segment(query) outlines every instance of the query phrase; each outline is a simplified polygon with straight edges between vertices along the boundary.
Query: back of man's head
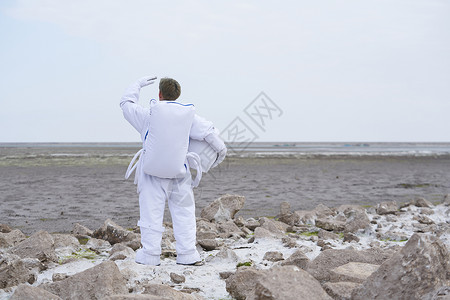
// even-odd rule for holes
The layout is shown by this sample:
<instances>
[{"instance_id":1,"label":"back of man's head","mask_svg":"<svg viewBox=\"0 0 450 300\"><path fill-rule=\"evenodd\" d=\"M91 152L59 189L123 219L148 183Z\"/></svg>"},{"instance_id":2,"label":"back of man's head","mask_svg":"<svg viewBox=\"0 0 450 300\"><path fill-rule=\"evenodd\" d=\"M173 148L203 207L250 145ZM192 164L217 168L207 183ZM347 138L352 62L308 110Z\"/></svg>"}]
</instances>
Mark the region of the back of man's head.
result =
<instances>
[{"instance_id":1,"label":"back of man's head","mask_svg":"<svg viewBox=\"0 0 450 300\"><path fill-rule=\"evenodd\" d=\"M160 94L162 97L161 101L162 100L167 100L171 101L175 100L180 96L181 92L181 87L179 83L175 80L174 79L165 77L161 79L159 84Z\"/></svg>"}]
</instances>

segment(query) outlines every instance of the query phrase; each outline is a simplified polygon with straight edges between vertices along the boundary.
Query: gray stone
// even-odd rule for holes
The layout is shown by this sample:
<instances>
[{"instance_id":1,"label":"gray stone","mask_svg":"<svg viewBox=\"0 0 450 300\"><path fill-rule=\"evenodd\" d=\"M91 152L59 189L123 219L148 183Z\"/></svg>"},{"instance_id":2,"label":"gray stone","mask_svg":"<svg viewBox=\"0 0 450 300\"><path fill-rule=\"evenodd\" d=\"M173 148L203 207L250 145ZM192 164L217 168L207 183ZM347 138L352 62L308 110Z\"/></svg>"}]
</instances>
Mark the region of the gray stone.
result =
<instances>
[{"instance_id":1,"label":"gray stone","mask_svg":"<svg viewBox=\"0 0 450 300\"><path fill-rule=\"evenodd\" d=\"M111 248L111 244L107 241L102 239L90 238L86 244L85 246L89 249L99 254L100 253L107 251L109 251Z\"/></svg>"},{"instance_id":2,"label":"gray stone","mask_svg":"<svg viewBox=\"0 0 450 300\"><path fill-rule=\"evenodd\" d=\"M35 299L56 300L60 300L61 298L45 290L38 287L35 287L24 284L20 284L16 289L10 299L11 300L26 300Z\"/></svg>"},{"instance_id":3,"label":"gray stone","mask_svg":"<svg viewBox=\"0 0 450 300\"><path fill-rule=\"evenodd\" d=\"M322 218L327 218L335 215L335 212L326 206L322 204L320 204L316 206L316 208L312 211L319 219Z\"/></svg>"},{"instance_id":4,"label":"gray stone","mask_svg":"<svg viewBox=\"0 0 450 300\"><path fill-rule=\"evenodd\" d=\"M255 240L262 239L273 239L278 237L273 233L266 229L261 227L257 227L254 232L254 238ZM281 239L281 236L277 236L280 237Z\"/></svg>"},{"instance_id":5,"label":"gray stone","mask_svg":"<svg viewBox=\"0 0 450 300\"><path fill-rule=\"evenodd\" d=\"M280 205L280 214L281 216L286 215L291 213L290 208L290 203L286 201L283 201Z\"/></svg>"},{"instance_id":6,"label":"gray stone","mask_svg":"<svg viewBox=\"0 0 450 300\"><path fill-rule=\"evenodd\" d=\"M152 295L140 294L124 294L122 295L115 295L105 298L105 300L173 300L170 298Z\"/></svg>"},{"instance_id":7,"label":"gray stone","mask_svg":"<svg viewBox=\"0 0 450 300\"><path fill-rule=\"evenodd\" d=\"M262 217L259 221L262 228L266 229L272 233L278 236L283 236L287 229L288 225L282 222L271 219L264 217Z\"/></svg>"},{"instance_id":8,"label":"gray stone","mask_svg":"<svg viewBox=\"0 0 450 300\"><path fill-rule=\"evenodd\" d=\"M51 236L53 237L54 241L54 245L55 249L64 248L70 248L74 250L77 250L80 246L79 240L73 236L72 235L64 234L52 234Z\"/></svg>"},{"instance_id":9,"label":"gray stone","mask_svg":"<svg viewBox=\"0 0 450 300\"><path fill-rule=\"evenodd\" d=\"M283 237L282 240L282 242L285 247L292 248L296 248L298 246L297 241L296 239L288 237Z\"/></svg>"},{"instance_id":10,"label":"gray stone","mask_svg":"<svg viewBox=\"0 0 450 300\"><path fill-rule=\"evenodd\" d=\"M184 283L185 281L185 276L171 272L170 275L171 281L175 283L176 284Z\"/></svg>"},{"instance_id":11,"label":"gray stone","mask_svg":"<svg viewBox=\"0 0 450 300\"><path fill-rule=\"evenodd\" d=\"M199 299L198 297L194 295L181 292L174 289L168 286L160 284L148 284L150 285L146 285L143 294L148 294L159 297L166 298L173 300L195 300Z\"/></svg>"},{"instance_id":12,"label":"gray stone","mask_svg":"<svg viewBox=\"0 0 450 300\"><path fill-rule=\"evenodd\" d=\"M225 222L217 224L217 228L219 232L219 236L222 238L226 238L230 237L234 235L238 235L245 238L246 234L231 220Z\"/></svg>"},{"instance_id":13,"label":"gray stone","mask_svg":"<svg viewBox=\"0 0 450 300\"><path fill-rule=\"evenodd\" d=\"M258 227L260 227L260 222L252 218L250 218L245 221L245 227L246 227L251 230L253 231Z\"/></svg>"},{"instance_id":14,"label":"gray stone","mask_svg":"<svg viewBox=\"0 0 450 300\"><path fill-rule=\"evenodd\" d=\"M93 231L86 227L78 223L75 223L71 232L71 233L77 237L81 237L92 236L93 232Z\"/></svg>"},{"instance_id":15,"label":"gray stone","mask_svg":"<svg viewBox=\"0 0 450 300\"><path fill-rule=\"evenodd\" d=\"M450 206L450 194L446 194L443 199L443 204L446 206Z\"/></svg>"},{"instance_id":16,"label":"gray stone","mask_svg":"<svg viewBox=\"0 0 450 300\"><path fill-rule=\"evenodd\" d=\"M249 299L248 297L253 294L257 282L263 275L265 271L257 270L252 267L241 267L237 269L236 273L230 276L226 280L226 290L234 299L241 300Z\"/></svg>"},{"instance_id":17,"label":"gray stone","mask_svg":"<svg viewBox=\"0 0 450 300\"><path fill-rule=\"evenodd\" d=\"M257 280L254 291L254 296L250 295L249 299L281 299L285 300L312 299L331 299L323 289L318 281L305 271L294 266L278 266L268 270Z\"/></svg>"},{"instance_id":18,"label":"gray stone","mask_svg":"<svg viewBox=\"0 0 450 300\"><path fill-rule=\"evenodd\" d=\"M392 202L383 202L378 204L376 208L376 213L380 215L392 214L396 214L398 210L398 206L396 202L394 201L390 201Z\"/></svg>"},{"instance_id":19,"label":"gray stone","mask_svg":"<svg viewBox=\"0 0 450 300\"><path fill-rule=\"evenodd\" d=\"M309 263L307 271L319 281L330 281L331 276L330 271L333 269L351 262L357 262L381 265L384 261L392 256L395 251L390 249L383 250L379 248L372 248L360 251L351 249L330 249L322 251L314 260Z\"/></svg>"},{"instance_id":20,"label":"gray stone","mask_svg":"<svg viewBox=\"0 0 450 300\"><path fill-rule=\"evenodd\" d=\"M236 213L244 206L245 202L245 197L237 195L231 195L227 194L222 196L214 201L209 205L201 210L201 217L206 219L210 221L218 222L222 222L227 221L233 219Z\"/></svg>"},{"instance_id":21,"label":"gray stone","mask_svg":"<svg viewBox=\"0 0 450 300\"><path fill-rule=\"evenodd\" d=\"M213 239L200 239L202 240L197 240L198 244L206 251L211 251L216 249L219 247L219 243L217 240Z\"/></svg>"},{"instance_id":22,"label":"gray stone","mask_svg":"<svg viewBox=\"0 0 450 300\"><path fill-rule=\"evenodd\" d=\"M435 206L429 201L424 198L417 198L411 203L414 205L418 207L420 207L431 208Z\"/></svg>"},{"instance_id":23,"label":"gray stone","mask_svg":"<svg viewBox=\"0 0 450 300\"><path fill-rule=\"evenodd\" d=\"M115 263L111 261L105 261L105 262L69 277L63 280L51 283L41 285L42 288L64 299L102 299L115 294L127 294L128 290L126 282Z\"/></svg>"},{"instance_id":24,"label":"gray stone","mask_svg":"<svg viewBox=\"0 0 450 300\"><path fill-rule=\"evenodd\" d=\"M206 220L200 219L197 223L197 239L201 240L204 239L214 239L219 236L219 231L218 233L217 225Z\"/></svg>"},{"instance_id":25,"label":"gray stone","mask_svg":"<svg viewBox=\"0 0 450 300\"><path fill-rule=\"evenodd\" d=\"M16 229L4 233L0 233L0 248L7 248L12 247L16 245L20 242L26 239L26 236L20 230Z\"/></svg>"},{"instance_id":26,"label":"gray stone","mask_svg":"<svg viewBox=\"0 0 450 300\"><path fill-rule=\"evenodd\" d=\"M332 231L340 232L344 230L345 226L345 222L334 219L336 218L332 218L328 217L330 218L316 219L315 224L317 227L325 230Z\"/></svg>"},{"instance_id":27,"label":"gray stone","mask_svg":"<svg viewBox=\"0 0 450 300\"><path fill-rule=\"evenodd\" d=\"M339 300L350 300L352 291L360 286L361 284L356 283L352 282L328 282L324 284L323 283L323 287L326 292L334 299Z\"/></svg>"},{"instance_id":28,"label":"gray stone","mask_svg":"<svg viewBox=\"0 0 450 300\"><path fill-rule=\"evenodd\" d=\"M225 280L227 279L235 273L228 271L224 271L226 272L220 272L219 275L221 279Z\"/></svg>"},{"instance_id":29,"label":"gray stone","mask_svg":"<svg viewBox=\"0 0 450 300\"><path fill-rule=\"evenodd\" d=\"M68 274L64 273L53 273L52 277L52 281L55 282L63 280L69 277Z\"/></svg>"},{"instance_id":30,"label":"gray stone","mask_svg":"<svg viewBox=\"0 0 450 300\"><path fill-rule=\"evenodd\" d=\"M122 260L124 260L128 258L133 256L135 253L133 249L123 244L119 244L119 243L114 245L109 253L109 259L113 261Z\"/></svg>"},{"instance_id":31,"label":"gray stone","mask_svg":"<svg viewBox=\"0 0 450 300\"><path fill-rule=\"evenodd\" d=\"M239 217L235 217L234 221L237 226L240 227L246 226L245 225L245 221L243 217L241 216L237 216Z\"/></svg>"},{"instance_id":32,"label":"gray stone","mask_svg":"<svg viewBox=\"0 0 450 300\"><path fill-rule=\"evenodd\" d=\"M414 234L402 249L387 260L366 280L362 287L355 290L352 295L355 300L360 299L420 299L425 295L447 284L450 270L450 260L449 253L446 247L439 239L434 236L425 234Z\"/></svg>"},{"instance_id":33,"label":"gray stone","mask_svg":"<svg viewBox=\"0 0 450 300\"><path fill-rule=\"evenodd\" d=\"M347 233L349 232L345 233L344 234L343 242L350 242L354 241L355 242L359 242L360 240L357 236L351 233Z\"/></svg>"},{"instance_id":34,"label":"gray stone","mask_svg":"<svg viewBox=\"0 0 450 300\"><path fill-rule=\"evenodd\" d=\"M305 270L307 269L310 262L309 258L300 250L295 251L290 257L281 263L282 266L287 265L293 265Z\"/></svg>"},{"instance_id":35,"label":"gray stone","mask_svg":"<svg viewBox=\"0 0 450 300\"><path fill-rule=\"evenodd\" d=\"M307 225L314 225L315 223L316 216L314 212L303 210L298 210L300 211L295 211L295 213L297 217L297 222L293 225L302 225L300 224Z\"/></svg>"},{"instance_id":36,"label":"gray stone","mask_svg":"<svg viewBox=\"0 0 450 300\"><path fill-rule=\"evenodd\" d=\"M325 230L320 229L318 233L318 238L326 240L328 239L335 240L339 240L340 238L338 234Z\"/></svg>"},{"instance_id":37,"label":"gray stone","mask_svg":"<svg viewBox=\"0 0 450 300\"><path fill-rule=\"evenodd\" d=\"M269 251L267 252L266 252L263 258L263 259L268 261L275 262L279 261L284 260L283 255L281 252L275 251Z\"/></svg>"},{"instance_id":38,"label":"gray stone","mask_svg":"<svg viewBox=\"0 0 450 300\"><path fill-rule=\"evenodd\" d=\"M54 239L48 232L44 231L39 231L28 238L19 243L8 251L11 253L17 255L22 258L36 258L43 262L57 262L57 257L55 252L54 243Z\"/></svg>"},{"instance_id":39,"label":"gray stone","mask_svg":"<svg viewBox=\"0 0 450 300\"><path fill-rule=\"evenodd\" d=\"M343 210L344 216L345 214L346 219L344 227L344 231L347 232L355 233L357 231L361 229L365 229L366 227L370 225L370 221L366 213L365 209L359 206L353 205L352 206L348 205L349 206L343 206L346 208Z\"/></svg>"},{"instance_id":40,"label":"gray stone","mask_svg":"<svg viewBox=\"0 0 450 300\"><path fill-rule=\"evenodd\" d=\"M112 245L118 243L126 242L130 242L139 238L137 234L131 231L126 230L109 219L107 219L102 227L94 231L92 235L95 238L102 239L108 241Z\"/></svg>"},{"instance_id":41,"label":"gray stone","mask_svg":"<svg viewBox=\"0 0 450 300\"><path fill-rule=\"evenodd\" d=\"M36 272L27 268L23 261L16 255L7 254L3 254L0 259L0 289L3 289L27 282L31 284L35 282L37 277Z\"/></svg>"},{"instance_id":42,"label":"gray stone","mask_svg":"<svg viewBox=\"0 0 450 300\"><path fill-rule=\"evenodd\" d=\"M12 228L6 224L0 224L0 233L8 233L12 231Z\"/></svg>"},{"instance_id":43,"label":"gray stone","mask_svg":"<svg viewBox=\"0 0 450 300\"><path fill-rule=\"evenodd\" d=\"M355 262L351 262L333 269L330 272L331 277L331 281L336 282L345 281L347 282L362 283L374 272L379 268L379 265Z\"/></svg>"},{"instance_id":44,"label":"gray stone","mask_svg":"<svg viewBox=\"0 0 450 300\"><path fill-rule=\"evenodd\" d=\"M223 248L214 256L208 256L206 259L207 261L212 263L221 262L237 263L239 259L239 258L236 253L232 250L228 248Z\"/></svg>"}]
</instances>

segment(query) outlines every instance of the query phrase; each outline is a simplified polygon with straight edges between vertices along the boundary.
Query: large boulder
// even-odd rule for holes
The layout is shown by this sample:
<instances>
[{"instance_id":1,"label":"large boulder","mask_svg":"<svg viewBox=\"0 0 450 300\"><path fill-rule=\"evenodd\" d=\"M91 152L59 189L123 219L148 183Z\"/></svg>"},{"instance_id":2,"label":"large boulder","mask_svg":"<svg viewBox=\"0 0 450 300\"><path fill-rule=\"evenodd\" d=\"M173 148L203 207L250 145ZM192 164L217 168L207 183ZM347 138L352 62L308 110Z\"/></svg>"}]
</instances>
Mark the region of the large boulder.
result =
<instances>
[{"instance_id":1,"label":"large boulder","mask_svg":"<svg viewBox=\"0 0 450 300\"><path fill-rule=\"evenodd\" d=\"M116 264L111 261L105 261L105 262L69 277L63 280L51 283L41 285L42 288L64 299L102 299L108 296L118 294L128 294L128 289L126 285L126 281L120 272Z\"/></svg>"},{"instance_id":2,"label":"large boulder","mask_svg":"<svg viewBox=\"0 0 450 300\"><path fill-rule=\"evenodd\" d=\"M226 195L222 196L214 201L209 205L201 210L201 217L206 219L210 221L219 222L224 222L233 219L236 213L244 206L245 202L245 198L244 196L226 194Z\"/></svg>"},{"instance_id":3,"label":"large boulder","mask_svg":"<svg viewBox=\"0 0 450 300\"><path fill-rule=\"evenodd\" d=\"M257 282L263 275L265 271L257 270L252 267L239 267L236 273L230 276L226 280L226 289L228 292L234 299L241 300L249 299L250 295L254 295L254 290Z\"/></svg>"},{"instance_id":4,"label":"large boulder","mask_svg":"<svg viewBox=\"0 0 450 300\"><path fill-rule=\"evenodd\" d=\"M313 261L309 263L307 271L319 281L331 281L331 270L338 267L346 264L350 262L357 262L381 265L384 261L392 256L394 252L393 250L383 250L379 248L372 248L360 251L351 249L330 249L322 251Z\"/></svg>"},{"instance_id":5,"label":"large boulder","mask_svg":"<svg viewBox=\"0 0 450 300\"><path fill-rule=\"evenodd\" d=\"M8 250L10 254L11 253L17 255L22 258L36 258L43 262L57 262L57 257L55 251L54 239L48 232L44 231L39 231L28 238L24 240Z\"/></svg>"},{"instance_id":6,"label":"large boulder","mask_svg":"<svg viewBox=\"0 0 450 300\"><path fill-rule=\"evenodd\" d=\"M351 298L352 291L360 286L360 284L352 282L328 282L324 284L323 283L323 287L326 292L334 299L339 300L350 300Z\"/></svg>"},{"instance_id":7,"label":"large boulder","mask_svg":"<svg viewBox=\"0 0 450 300\"><path fill-rule=\"evenodd\" d=\"M11 300L25 300L36 299L57 300L61 300L61 298L45 290L38 287L35 287L24 284L20 284L16 289L10 299Z\"/></svg>"},{"instance_id":8,"label":"large boulder","mask_svg":"<svg viewBox=\"0 0 450 300\"><path fill-rule=\"evenodd\" d=\"M8 254L2 254L0 261L0 290L8 287L15 286L19 284L27 282L31 284L35 282L37 277L36 272L27 266L25 262L16 255Z\"/></svg>"},{"instance_id":9,"label":"large boulder","mask_svg":"<svg viewBox=\"0 0 450 300\"><path fill-rule=\"evenodd\" d=\"M318 281L305 271L294 266L277 266L266 271L264 275L257 280L254 292L254 296L250 295L249 299L264 299L271 300L282 299L286 300L309 299L331 299L323 289Z\"/></svg>"},{"instance_id":10,"label":"large boulder","mask_svg":"<svg viewBox=\"0 0 450 300\"><path fill-rule=\"evenodd\" d=\"M96 238L106 240L111 244L132 242L135 240L139 240L139 235L131 231L129 231L120 226L111 220L107 219L102 227L98 229L93 232L92 236Z\"/></svg>"},{"instance_id":11,"label":"large boulder","mask_svg":"<svg viewBox=\"0 0 450 300\"><path fill-rule=\"evenodd\" d=\"M26 236L20 230L16 229L3 233L0 232L0 248L6 248L14 246L20 242L26 239Z\"/></svg>"},{"instance_id":12,"label":"large boulder","mask_svg":"<svg viewBox=\"0 0 450 300\"><path fill-rule=\"evenodd\" d=\"M449 253L445 245L435 236L423 234L414 234L402 249L381 265L379 269L370 276L361 287L355 290L352 295L354 299L420 299L425 295L432 292L438 288L449 284L450 266L450 258Z\"/></svg>"}]
</instances>

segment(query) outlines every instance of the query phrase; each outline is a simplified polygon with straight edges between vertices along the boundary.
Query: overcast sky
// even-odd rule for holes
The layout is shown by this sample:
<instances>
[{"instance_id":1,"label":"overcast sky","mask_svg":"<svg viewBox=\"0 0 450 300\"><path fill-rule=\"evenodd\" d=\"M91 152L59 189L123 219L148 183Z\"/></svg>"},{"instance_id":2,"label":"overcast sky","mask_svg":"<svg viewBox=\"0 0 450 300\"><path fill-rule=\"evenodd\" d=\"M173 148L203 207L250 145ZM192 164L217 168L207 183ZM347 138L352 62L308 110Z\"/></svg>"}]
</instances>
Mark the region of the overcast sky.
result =
<instances>
[{"instance_id":1,"label":"overcast sky","mask_svg":"<svg viewBox=\"0 0 450 300\"><path fill-rule=\"evenodd\" d=\"M181 101L195 104L198 114L214 122L219 129L231 128L236 124L253 132L259 141L450 141L450 2L446 0L398 0L246 1L54 0L1 0L0 5L0 142L133 142L139 140L139 135L123 118L118 103L123 92L128 85L144 75L168 76L177 79L182 86ZM143 89L142 104L158 94L157 84ZM262 92L273 101L264 98L271 110L260 106L262 99L253 100ZM260 116L250 114L259 107Z\"/></svg>"}]
</instances>

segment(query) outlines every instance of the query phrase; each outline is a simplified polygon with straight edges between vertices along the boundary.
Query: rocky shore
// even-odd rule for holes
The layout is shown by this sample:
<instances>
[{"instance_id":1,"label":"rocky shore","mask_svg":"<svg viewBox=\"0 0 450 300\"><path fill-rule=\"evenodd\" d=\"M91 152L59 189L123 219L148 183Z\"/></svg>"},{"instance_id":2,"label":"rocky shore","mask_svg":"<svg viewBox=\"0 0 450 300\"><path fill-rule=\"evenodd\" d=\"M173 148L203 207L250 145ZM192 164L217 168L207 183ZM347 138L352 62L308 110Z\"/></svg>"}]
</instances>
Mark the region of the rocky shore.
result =
<instances>
[{"instance_id":1,"label":"rocky shore","mask_svg":"<svg viewBox=\"0 0 450 300\"><path fill-rule=\"evenodd\" d=\"M384 202L372 207L345 205L333 208L320 204L315 209L306 211L292 211L288 202L281 203L279 215L274 218L244 218L235 214L245 206L245 197L236 195L224 195L203 209L197 223L198 246L205 266L180 266L175 263L175 242L171 225L167 222L162 244L163 252L161 265L156 267L140 265L134 262L135 252L140 246L139 228L123 228L111 220L107 219L102 227L93 230L76 223L70 234L51 234L45 231L37 231L28 238L24 233L5 224L0 225L0 299L302 299L450 299L450 195L445 196L441 203L432 203L421 197L401 205L395 202Z\"/></svg>"}]
</instances>

